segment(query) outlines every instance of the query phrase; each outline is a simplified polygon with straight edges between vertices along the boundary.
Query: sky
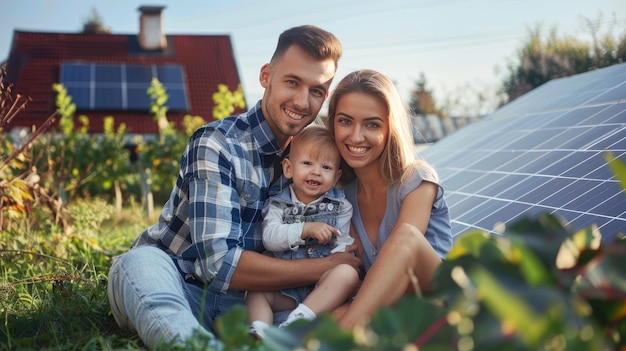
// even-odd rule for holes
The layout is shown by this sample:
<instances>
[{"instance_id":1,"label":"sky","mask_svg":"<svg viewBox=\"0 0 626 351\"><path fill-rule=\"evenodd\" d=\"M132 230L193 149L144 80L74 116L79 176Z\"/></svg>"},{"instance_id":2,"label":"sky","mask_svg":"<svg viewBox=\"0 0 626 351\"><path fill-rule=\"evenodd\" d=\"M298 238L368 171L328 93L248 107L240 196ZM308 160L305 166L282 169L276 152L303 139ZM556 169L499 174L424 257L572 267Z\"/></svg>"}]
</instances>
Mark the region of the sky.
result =
<instances>
[{"instance_id":1,"label":"sky","mask_svg":"<svg viewBox=\"0 0 626 351\"><path fill-rule=\"evenodd\" d=\"M421 74L425 75L428 89L432 91L438 105L447 100L462 98L473 91L494 93L504 79L507 65L515 59L517 50L521 47L529 29L541 23L546 29L557 27L558 33L572 35L591 43L590 31L585 30L584 19L594 20L601 18L600 34L609 32L612 27L615 38L626 29L626 0L620 0L331 0L303 1L287 0L106 0L0 0L0 62L8 57L14 30L77 33L95 8L112 34L136 34L139 27L139 6L148 5L166 6L163 12L163 27L166 34L227 34L231 36L244 92L249 106L261 98L263 90L258 81L259 70L263 64L269 61L281 32L291 27L304 24L317 25L333 33L342 41L344 50L333 86L350 71L363 68L375 69L389 76L395 83L403 99L408 102L410 94Z\"/></svg>"}]
</instances>

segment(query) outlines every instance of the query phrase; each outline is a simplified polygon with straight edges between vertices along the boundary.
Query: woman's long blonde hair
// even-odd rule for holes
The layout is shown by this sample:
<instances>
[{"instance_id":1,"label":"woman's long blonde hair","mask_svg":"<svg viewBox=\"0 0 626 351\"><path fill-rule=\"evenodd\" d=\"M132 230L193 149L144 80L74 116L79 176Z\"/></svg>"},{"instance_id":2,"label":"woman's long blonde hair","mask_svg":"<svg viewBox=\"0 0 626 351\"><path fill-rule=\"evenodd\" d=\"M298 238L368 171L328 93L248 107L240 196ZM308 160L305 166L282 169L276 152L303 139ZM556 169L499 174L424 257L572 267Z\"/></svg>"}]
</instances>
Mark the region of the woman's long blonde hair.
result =
<instances>
[{"instance_id":1,"label":"woman's long blonde hair","mask_svg":"<svg viewBox=\"0 0 626 351\"><path fill-rule=\"evenodd\" d=\"M411 132L410 115L409 110L400 97L392 81L384 75L374 70L365 69L348 73L338 84L329 100L327 126L334 136L334 123L337 105L342 96L355 92L367 94L373 96L386 106L389 116L389 135L385 149L381 156L381 167L380 171L383 178L388 184L405 183L416 170L421 168L438 180L435 170L430 164L423 160L418 158ZM344 184L355 178L354 170L342 161L342 167L343 171L341 179Z\"/></svg>"}]
</instances>

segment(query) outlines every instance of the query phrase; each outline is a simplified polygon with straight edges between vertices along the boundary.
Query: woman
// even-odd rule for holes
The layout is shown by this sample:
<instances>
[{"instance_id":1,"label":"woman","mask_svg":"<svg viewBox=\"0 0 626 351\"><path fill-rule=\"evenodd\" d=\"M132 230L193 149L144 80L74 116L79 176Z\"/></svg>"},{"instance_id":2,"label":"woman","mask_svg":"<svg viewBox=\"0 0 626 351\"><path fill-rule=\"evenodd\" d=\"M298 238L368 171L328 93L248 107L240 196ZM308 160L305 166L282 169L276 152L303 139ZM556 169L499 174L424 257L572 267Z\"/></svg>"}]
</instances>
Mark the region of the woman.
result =
<instances>
[{"instance_id":1,"label":"woman","mask_svg":"<svg viewBox=\"0 0 626 351\"><path fill-rule=\"evenodd\" d=\"M333 133L342 158L342 179L346 196L353 206L352 232L360 241L358 253L362 259L366 274L360 289L351 304L338 313L340 327L349 329L366 322L381 306L388 306L399 300L405 293L416 293L410 277L416 276L420 291L428 291L436 269L452 245L448 207L443 196L443 191L434 168L425 161L417 159L412 137L408 110L402 102L393 83L385 76L378 72L370 70L360 70L349 74L339 82L330 100L327 125Z\"/></svg>"}]
</instances>

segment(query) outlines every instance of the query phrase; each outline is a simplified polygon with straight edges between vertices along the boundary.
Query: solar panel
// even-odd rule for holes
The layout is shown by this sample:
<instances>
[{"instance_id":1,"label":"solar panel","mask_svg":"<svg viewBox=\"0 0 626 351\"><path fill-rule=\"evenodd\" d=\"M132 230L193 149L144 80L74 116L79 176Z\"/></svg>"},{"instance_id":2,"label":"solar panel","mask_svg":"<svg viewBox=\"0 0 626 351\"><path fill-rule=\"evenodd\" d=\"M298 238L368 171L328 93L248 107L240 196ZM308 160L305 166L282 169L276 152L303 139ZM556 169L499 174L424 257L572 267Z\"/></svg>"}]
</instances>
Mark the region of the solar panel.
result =
<instances>
[{"instance_id":1,"label":"solar panel","mask_svg":"<svg viewBox=\"0 0 626 351\"><path fill-rule=\"evenodd\" d=\"M169 96L167 104L169 109L173 111L188 111L186 87L182 67L174 64L162 65L114 64L107 64L76 62L66 62L61 64L60 75L60 81L65 87L79 110L139 110L148 111L151 102L147 92L153 77L157 78L165 87Z\"/></svg>"},{"instance_id":2,"label":"solar panel","mask_svg":"<svg viewBox=\"0 0 626 351\"><path fill-rule=\"evenodd\" d=\"M156 74L152 72L155 67L146 65L128 65L126 68L126 76L129 81L136 82L150 82L152 78Z\"/></svg>"},{"instance_id":3,"label":"solar panel","mask_svg":"<svg viewBox=\"0 0 626 351\"><path fill-rule=\"evenodd\" d=\"M445 137L420 153L437 168L446 192L451 214L452 230L455 237L472 228L498 234L498 225L546 212L560 216L573 231L597 224L605 242L619 233L626 233L626 195L605 162L604 153L609 151L622 160L626 159L626 63L551 81L500 108L492 114Z\"/></svg>"}]
</instances>

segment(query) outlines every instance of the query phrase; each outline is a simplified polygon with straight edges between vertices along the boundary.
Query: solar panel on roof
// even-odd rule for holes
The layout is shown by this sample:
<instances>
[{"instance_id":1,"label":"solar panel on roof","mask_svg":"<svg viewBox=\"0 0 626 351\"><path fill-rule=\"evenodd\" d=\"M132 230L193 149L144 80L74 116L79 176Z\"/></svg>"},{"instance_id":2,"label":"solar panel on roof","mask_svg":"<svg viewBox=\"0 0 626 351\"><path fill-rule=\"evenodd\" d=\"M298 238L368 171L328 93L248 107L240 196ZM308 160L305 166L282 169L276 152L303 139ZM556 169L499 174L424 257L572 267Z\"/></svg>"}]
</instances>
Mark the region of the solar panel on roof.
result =
<instances>
[{"instance_id":1,"label":"solar panel on roof","mask_svg":"<svg viewBox=\"0 0 626 351\"><path fill-rule=\"evenodd\" d=\"M573 76L553 80L504 106L490 115L443 138L422 152L423 156L436 166L446 192L451 215L453 235L457 236L473 228L495 233L497 224L514 222L524 216L532 216L544 212L555 214L563 218L571 229L578 230L596 223L605 241L620 233L626 233L626 191L622 190L604 159L604 152L610 152L622 160L626 160L626 63Z\"/></svg>"},{"instance_id":2,"label":"solar panel on roof","mask_svg":"<svg viewBox=\"0 0 626 351\"><path fill-rule=\"evenodd\" d=\"M114 64L107 64L76 62L67 62L61 64L60 75L60 81L67 89L78 109L85 110L139 110L148 111L151 102L147 92L153 77L157 78L166 89L169 96L167 104L168 108L173 111L188 111L186 87L182 67L174 64L162 65Z\"/></svg>"},{"instance_id":3,"label":"solar panel on roof","mask_svg":"<svg viewBox=\"0 0 626 351\"><path fill-rule=\"evenodd\" d=\"M128 65L126 68L126 76L129 81L136 82L150 82L153 76L156 76L156 72L153 72L154 68L151 64L150 66L146 65Z\"/></svg>"}]
</instances>

